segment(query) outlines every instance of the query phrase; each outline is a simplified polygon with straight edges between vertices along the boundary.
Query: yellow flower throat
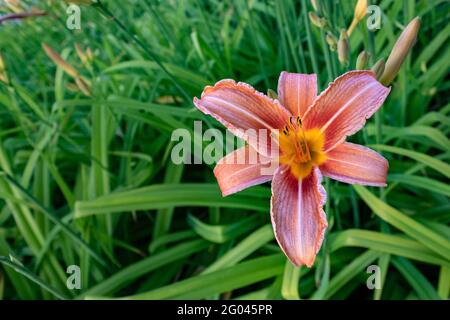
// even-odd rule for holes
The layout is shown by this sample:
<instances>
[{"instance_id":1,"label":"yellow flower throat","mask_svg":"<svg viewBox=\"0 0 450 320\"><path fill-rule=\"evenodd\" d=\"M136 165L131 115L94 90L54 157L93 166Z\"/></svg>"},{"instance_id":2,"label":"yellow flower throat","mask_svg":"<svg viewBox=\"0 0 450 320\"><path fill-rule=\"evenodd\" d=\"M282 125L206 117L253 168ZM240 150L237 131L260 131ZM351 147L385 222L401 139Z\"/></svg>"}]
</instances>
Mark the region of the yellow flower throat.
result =
<instances>
[{"instance_id":1,"label":"yellow flower throat","mask_svg":"<svg viewBox=\"0 0 450 320\"><path fill-rule=\"evenodd\" d=\"M324 134L317 128L304 131L302 125L300 117L291 117L288 124L284 127L279 136L280 150L280 163L289 166L292 174L298 179L302 179L308 176L314 166L318 166L326 161L326 156L323 150L325 139Z\"/></svg>"}]
</instances>

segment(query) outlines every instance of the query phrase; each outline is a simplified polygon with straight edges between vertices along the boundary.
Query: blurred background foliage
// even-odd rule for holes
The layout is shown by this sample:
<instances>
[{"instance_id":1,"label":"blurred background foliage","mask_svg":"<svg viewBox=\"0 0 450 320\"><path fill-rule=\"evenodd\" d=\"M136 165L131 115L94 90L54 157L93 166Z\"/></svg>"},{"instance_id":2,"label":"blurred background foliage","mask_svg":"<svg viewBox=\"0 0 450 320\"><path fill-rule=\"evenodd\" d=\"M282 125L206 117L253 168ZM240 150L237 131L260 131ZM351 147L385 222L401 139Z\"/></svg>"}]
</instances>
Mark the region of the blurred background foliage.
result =
<instances>
[{"instance_id":1,"label":"blurred background foliage","mask_svg":"<svg viewBox=\"0 0 450 320\"><path fill-rule=\"evenodd\" d=\"M329 40L351 25L356 0L318 0L317 10L306 0L228 0L148 0L102 1L115 20L97 6L81 6L81 30L67 30L67 4L61 1L1 1L1 15L38 8L48 15L20 20L9 20L0 24L0 50L4 65L0 87L0 299L71 299L107 297L126 297L134 299L309 299L448 299L450 282L449 129L450 4L444 0L372 0L382 11L381 28L370 33L363 18L349 38L349 62L341 64ZM192 97L200 95L203 87L226 77L246 82L264 92L275 88L280 71L317 73L321 90L338 75L355 68L356 58L363 49L371 53L368 68L380 59L386 59L404 26L418 15L422 20L417 42L395 81L385 105L360 133L350 138L380 151L390 162L387 189L367 188L326 181L328 196L326 211L329 223L326 239L313 268L293 268L274 241L269 214L270 184L258 186L222 199L212 172L213 165L174 165L170 159L172 130L180 127L193 131L193 120L203 120L205 126L223 128L217 122L200 114L192 105ZM66 285L68 265L81 267L81 290L69 290ZM368 265L380 266L382 289L367 289ZM322 29L310 22L309 12L313 11L328 24ZM50 47L62 59L57 66L49 57Z\"/></svg>"}]
</instances>

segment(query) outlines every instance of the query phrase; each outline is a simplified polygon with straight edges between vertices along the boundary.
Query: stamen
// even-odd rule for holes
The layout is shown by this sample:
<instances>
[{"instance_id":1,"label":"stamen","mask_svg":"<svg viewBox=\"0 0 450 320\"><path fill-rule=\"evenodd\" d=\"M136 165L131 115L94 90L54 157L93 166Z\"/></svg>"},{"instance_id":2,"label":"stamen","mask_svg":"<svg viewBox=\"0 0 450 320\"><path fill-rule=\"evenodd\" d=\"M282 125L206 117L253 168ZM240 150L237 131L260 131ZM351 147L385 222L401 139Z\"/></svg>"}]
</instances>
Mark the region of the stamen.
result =
<instances>
[{"instance_id":1,"label":"stamen","mask_svg":"<svg viewBox=\"0 0 450 320\"><path fill-rule=\"evenodd\" d=\"M287 165L291 168L291 172L298 178L304 178L310 173L314 165L319 165L326 160L326 156L324 155L322 150L324 142L324 138L318 129L313 129L304 131L300 117L293 117L289 119L287 126L285 126L282 132L285 134L280 137L280 151L281 149L280 163Z\"/></svg>"}]
</instances>

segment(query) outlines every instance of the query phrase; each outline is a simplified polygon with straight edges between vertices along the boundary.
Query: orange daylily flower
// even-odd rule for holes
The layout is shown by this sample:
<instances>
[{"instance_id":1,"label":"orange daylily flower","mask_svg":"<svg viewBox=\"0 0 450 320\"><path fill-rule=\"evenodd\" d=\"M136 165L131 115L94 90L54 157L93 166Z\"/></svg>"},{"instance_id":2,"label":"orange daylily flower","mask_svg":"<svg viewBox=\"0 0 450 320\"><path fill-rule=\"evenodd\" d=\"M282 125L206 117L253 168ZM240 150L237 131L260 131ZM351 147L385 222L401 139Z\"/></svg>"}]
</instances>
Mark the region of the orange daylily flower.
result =
<instances>
[{"instance_id":1,"label":"orange daylily flower","mask_svg":"<svg viewBox=\"0 0 450 320\"><path fill-rule=\"evenodd\" d=\"M224 157L215 167L214 172L224 196L237 192L251 186L272 180L271 217L275 235L281 248L293 264L311 267L321 246L327 225L327 221L323 207L326 200L326 193L321 183L323 175L345 183L375 186L385 186L388 167L388 161L375 151L361 145L345 142L346 138L360 130L368 118L372 116L384 102L391 90L377 81L372 71L350 71L339 77L324 91L317 97L317 76L282 72L278 84L278 99L272 99L254 89L250 85L229 80L218 81L214 87L206 86L200 99L194 98L194 105L206 114L211 115L224 125L234 134L247 140L249 144ZM279 166L272 175L261 175L261 169L271 156L266 149L248 139L242 132L249 129L266 129L278 137L279 154L278 158ZM234 164L227 160L249 154L252 150L260 153L259 162L254 163Z\"/></svg>"}]
</instances>

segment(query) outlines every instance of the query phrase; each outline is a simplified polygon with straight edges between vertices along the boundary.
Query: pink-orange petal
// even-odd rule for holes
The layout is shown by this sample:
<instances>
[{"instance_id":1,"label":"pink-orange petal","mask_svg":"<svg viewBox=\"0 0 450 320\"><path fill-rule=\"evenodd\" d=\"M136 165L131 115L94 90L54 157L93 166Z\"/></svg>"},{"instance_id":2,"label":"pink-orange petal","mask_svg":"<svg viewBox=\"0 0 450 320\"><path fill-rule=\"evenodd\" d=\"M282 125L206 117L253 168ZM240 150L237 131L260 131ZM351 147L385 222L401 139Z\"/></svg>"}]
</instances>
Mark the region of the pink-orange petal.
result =
<instances>
[{"instance_id":1,"label":"pink-orange petal","mask_svg":"<svg viewBox=\"0 0 450 320\"><path fill-rule=\"evenodd\" d=\"M389 164L387 160L378 153L364 146L346 142L344 142L327 153L327 161L322 165L320 167L322 174L336 180L351 184L358 184L372 186L386 186L386 181Z\"/></svg>"},{"instance_id":2,"label":"pink-orange petal","mask_svg":"<svg viewBox=\"0 0 450 320\"><path fill-rule=\"evenodd\" d=\"M302 117L306 110L311 106L317 95L317 74L306 74L290 73L283 71L280 75L278 83L278 97L282 105L288 109L293 115Z\"/></svg>"},{"instance_id":3,"label":"pink-orange petal","mask_svg":"<svg viewBox=\"0 0 450 320\"><path fill-rule=\"evenodd\" d=\"M377 81L372 71L350 71L339 77L323 92L319 95L312 105L305 114L302 120L305 129L319 128L325 135L325 143L324 150L328 151L335 147L344 141L346 137L355 133L363 127L367 119L373 115L383 103L390 91L390 88L385 87Z\"/></svg>"},{"instance_id":4,"label":"pink-orange petal","mask_svg":"<svg viewBox=\"0 0 450 320\"><path fill-rule=\"evenodd\" d=\"M194 103L197 108L204 113L214 117L231 131L235 135L245 140L259 152L265 155L270 155L270 146L272 142L270 138L270 131L282 128L287 122L291 115L289 111L282 106L277 100L274 100L259 92L249 85L241 82L237 83L232 80L226 79L216 83L214 87L208 86L204 90L200 99L194 98Z\"/></svg>"},{"instance_id":5,"label":"pink-orange petal","mask_svg":"<svg viewBox=\"0 0 450 320\"><path fill-rule=\"evenodd\" d=\"M297 180L290 172L289 168L281 165L274 174L272 185L271 212L272 223L277 241L284 252L291 262L297 266L304 265L311 267L321 246L327 225L327 221L323 208L326 198L325 190L321 184L322 177L318 168L314 168L311 174L302 180Z\"/></svg>"},{"instance_id":6,"label":"pink-orange petal","mask_svg":"<svg viewBox=\"0 0 450 320\"><path fill-rule=\"evenodd\" d=\"M225 196L238 192L251 186L257 185L271 180L273 175L267 175L262 169L269 166L269 158L262 156L249 146L245 146L232 152L220 160L214 169L214 173L220 187L223 196Z\"/></svg>"}]
</instances>

